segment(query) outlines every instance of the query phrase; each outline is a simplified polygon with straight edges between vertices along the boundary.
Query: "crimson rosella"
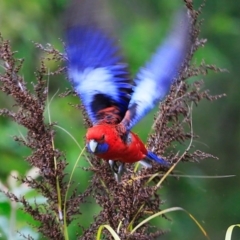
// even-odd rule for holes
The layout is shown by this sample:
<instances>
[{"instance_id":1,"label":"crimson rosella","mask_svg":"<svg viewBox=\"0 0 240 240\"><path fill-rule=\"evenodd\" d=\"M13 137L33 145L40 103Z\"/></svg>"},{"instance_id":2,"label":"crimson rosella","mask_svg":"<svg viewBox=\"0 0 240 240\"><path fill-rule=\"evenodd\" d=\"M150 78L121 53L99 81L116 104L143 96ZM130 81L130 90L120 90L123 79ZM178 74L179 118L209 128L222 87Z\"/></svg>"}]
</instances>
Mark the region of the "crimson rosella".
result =
<instances>
[{"instance_id":1,"label":"crimson rosella","mask_svg":"<svg viewBox=\"0 0 240 240\"><path fill-rule=\"evenodd\" d=\"M131 132L132 127L152 109L156 103L162 100L168 93L172 83L177 78L191 47L190 35L191 23L191 18L185 11L178 19L169 35L162 45L158 47L155 53L147 64L139 70L132 84L128 70L128 66L123 62L115 43L102 29L93 24L88 24L80 25L69 28L66 32L66 46L67 66L68 76L73 85L74 89L79 95L91 121L93 126L88 129L86 135L86 145L89 152L105 160L108 160L116 176L119 178L124 168L124 163L132 163L139 162L148 167L150 159L164 166L169 166L168 162L148 150L140 139L135 133ZM116 161L122 162L118 167Z\"/></svg>"}]
</instances>

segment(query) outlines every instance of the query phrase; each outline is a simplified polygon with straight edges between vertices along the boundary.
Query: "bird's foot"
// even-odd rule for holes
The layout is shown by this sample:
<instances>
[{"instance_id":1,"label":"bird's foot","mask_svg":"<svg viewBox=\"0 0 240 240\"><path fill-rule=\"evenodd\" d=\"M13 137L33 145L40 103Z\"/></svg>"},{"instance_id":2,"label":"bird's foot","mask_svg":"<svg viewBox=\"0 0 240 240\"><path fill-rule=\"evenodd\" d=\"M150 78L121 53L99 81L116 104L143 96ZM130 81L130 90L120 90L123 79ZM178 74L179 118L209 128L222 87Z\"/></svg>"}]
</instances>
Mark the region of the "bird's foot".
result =
<instances>
[{"instance_id":1,"label":"bird's foot","mask_svg":"<svg viewBox=\"0 0 240 240\"><path fill-rule=\"evenodd\" d=\"M118 167L119 167L117 163L115 162L117 161L109 160L109 164L111 168L111 170L115 173L119 172L118 171Z\"/></svg>"},{"instance_id":2,"label":"bird's foot","mask_svg":"<svg viewBox=\"0 0 240 240\"><path fill-rule=\"evenodd\" d=\"M109 164L111 168L114 173L115 178L118 183L121 182L121 177L125 169L124 166L126 164L122 163L121 163L118 165L116 161L110 160L109 159Z\"/></svg>"}]
</instances>

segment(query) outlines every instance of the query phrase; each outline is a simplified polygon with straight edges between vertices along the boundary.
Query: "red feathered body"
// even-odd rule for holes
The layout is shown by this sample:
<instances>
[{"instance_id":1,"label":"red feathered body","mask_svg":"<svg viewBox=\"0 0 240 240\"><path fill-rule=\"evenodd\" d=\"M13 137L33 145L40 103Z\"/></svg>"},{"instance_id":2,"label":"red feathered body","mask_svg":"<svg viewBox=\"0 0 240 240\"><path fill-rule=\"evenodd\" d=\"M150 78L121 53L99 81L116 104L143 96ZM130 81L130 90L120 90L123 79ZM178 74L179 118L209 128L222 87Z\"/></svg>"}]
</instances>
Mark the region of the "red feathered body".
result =
<instances>
[{"instance_id":1,"label":"red feathered body","mask_svg":"<svg viewBox=\"0 0 240 240\"><path fill-rule=\"evenodd\" d=\"M145 158L147 153L147 150L142 142L137 135L132 132L130 132L125 136L121 134L117 125L102 124L100 125L96 125L91 128L89 128L86 135L86 139L87 143L92 139L94 139L99 142L103 142L108 144L108 149L105 153L94 154L99 157L106 160L113 160L120 161L126 163L133 163L141 160Z\"/></svg>"}]
</instances>

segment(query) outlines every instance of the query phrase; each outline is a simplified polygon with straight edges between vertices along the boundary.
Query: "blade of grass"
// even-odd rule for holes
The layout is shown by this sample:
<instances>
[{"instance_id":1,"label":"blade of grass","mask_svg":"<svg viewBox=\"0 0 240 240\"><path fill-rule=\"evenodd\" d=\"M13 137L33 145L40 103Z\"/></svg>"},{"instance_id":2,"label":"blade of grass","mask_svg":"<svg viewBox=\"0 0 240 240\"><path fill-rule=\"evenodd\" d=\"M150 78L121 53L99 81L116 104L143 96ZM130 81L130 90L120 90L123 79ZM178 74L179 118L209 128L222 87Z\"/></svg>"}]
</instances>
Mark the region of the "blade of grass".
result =
<instances>
[{"instance_id":1,"label":"blade of grass","mask_svg":"<svg viewBox=\"0 0 240 240\"><path fill-rule=\"evenodd\" d=\"M121 240L117 233L114 231L110 225L101 225L98 229L96 240L101 240L101 235L104 228L106 228L111 234L114 239L115 240Z\"/></svg>"},{"instance_id":2,"label":"blade of grass","mask_svg":"<svg viewBox=\"0 0 240 240\"><path fill-rule=\"evenodd\" d=\"M157 217L167 213L169 212L178 211L182 211L186 212L189 216L196 224L200 229L206 238L209 239L209 238L206 232L202 226L200 224L193 216L193 215L189 213L189 212L184 209L180 207L171 207L173 208L169 208L161 211L152 215L144 220L135 227L130 233L131 234L132 234L140 227L151 220Z\"/></svg>"},{"instance_id":3,"label":"blade of grass","mask_svg":"<svg viewBox=\"0 0 240 240\"><path fill-rule=\"evenodd\" d=\"M63 222L62 205L61 191L59 179L58 175L56 175L56 187L57 191L58 205L58 215L60 223L61 222ZM50 108L51 102L52 102L54 98L57 94L59 90L56 91L56 92L49 101L49 95L47 95L47 113L49 120L49 124L51 124L52 123L51 118ZM69 240L68 234L67 227L64 223L62 226L62 231L64 235L65 239L65 240ZM57 170L57 160L55 156L54 157L54 166L56 172ZM52 145L53 150L55 150L55 146L54 141L53 135L51 139ZM47 89L49 89L49 80L48 78Z\"/></svg>"},{"instance_id":4,"label":"blade of grass","mask_svg":"<svg viewBox=\"0 0 240 240\"><path fill-rule=\"evenodd\" d=\"M122 225L122 221L120 221L117 228L117 232L118 234Z\"/></svg>"},{"instance_id":5,"label":"blade of grass","mask_svg":"<svg viewBox=\"0 0 240 240\"><path fill-rule=\"evenodd\" d=\"M195 179L193 178L200 179L216 179L227 178L236 177L236 175L220 175L216 176L206 175L190 175L172 174L168 176L170 177L185 178L190 178ZM141 179L148 178L150 179L146 182L148 183L154 178L158 176L160 177L165 175L161 173L156 173L154 174L148 174L141 176L133 177L132 179L123 181L121 182L125 184L127 183L130 184L134 181L140 180Z\"/></svg>"},{"instance_id":6,"label":"blade of grass","mask_svg":"<svg viewBox=\"0 0 240 240\"><path fill-rule=\"evenodd\" d=\"M137 216L142 210L145 204L143 204L138 210L137 212L129 224L127 228L129 231L132 230L132 227Z\"/></svg>"},{"instance_id":7,"label":"blade of grass","mask_svg":"<svg viewBox=\"0 0 240 240\"><path fill-rule=\"evenodd\" d=\"M236 227L240 227L240 224L236 224L229 226L226 232L225 240L231 240L232 233L234 228Z\"/></svg>"},{"instance_id":8,"label":"blade of grass","mask_svg":"<svg viewBox=\"0 0 240 240\"><path fill-rule=\"evenodd\" d=\"M63 209L63 214L64 230L67 231L63 233L67 235L65 236L68 236L67 229L66 213L66 206L68 194L69 189L75 169L77 168L77 165L85 149L85 146L80 153L77 159L71 172L67 186L67 187L64 200Z\"/></svg>"}]
</instances>

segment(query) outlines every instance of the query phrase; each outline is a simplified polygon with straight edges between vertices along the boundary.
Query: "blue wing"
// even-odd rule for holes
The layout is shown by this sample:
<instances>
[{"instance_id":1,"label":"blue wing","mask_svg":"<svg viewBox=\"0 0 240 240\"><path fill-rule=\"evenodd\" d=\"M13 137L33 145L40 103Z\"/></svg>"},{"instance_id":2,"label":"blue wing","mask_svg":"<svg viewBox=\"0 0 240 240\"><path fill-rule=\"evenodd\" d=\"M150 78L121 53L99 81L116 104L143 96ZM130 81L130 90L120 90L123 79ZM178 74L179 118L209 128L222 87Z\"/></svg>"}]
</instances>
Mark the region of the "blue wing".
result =
<instances>
[{"instance_id":1,"label":"blue wing","mask_svg":"<svg viewBox=\"0 0 240 240\"><path fill-rule=\"evenodd\" d=\"M68 60L68 65L67 69L69 78L73 85L75 90L80 96L90 118L93 124L102 121L119 123L123 118L128 107L132 90L132 85L130 84L129 75L126 64L123 64L121 58L118 54L118 49L110 38L100 29L92 26L79 26L68 29L66 33L66 52Z\"/></svg>"},{"instance_id":2,"label":"blue wing","mask_svg":"<svg viewBox=\"0 0 240 240\"><path fill-rule=\"evenodd\" d=\"M179 73L180 69L186 58L191 46L191 21L190 17L185 12L176 20L174 28L162 45L157 50L148 63L143 67L140 70L136 77L135 82L136 86L133 90L133 93L130 101L128 110L122 122L128 131L144 116L154 107L156 103L164 99L164 98L168 93L172 83Z\"/></svg>"}]
</instances>

